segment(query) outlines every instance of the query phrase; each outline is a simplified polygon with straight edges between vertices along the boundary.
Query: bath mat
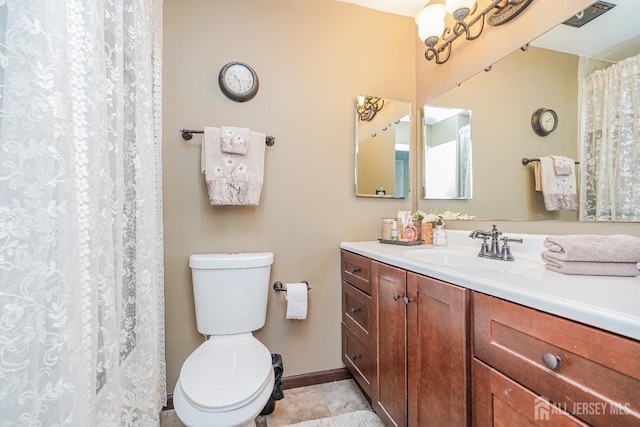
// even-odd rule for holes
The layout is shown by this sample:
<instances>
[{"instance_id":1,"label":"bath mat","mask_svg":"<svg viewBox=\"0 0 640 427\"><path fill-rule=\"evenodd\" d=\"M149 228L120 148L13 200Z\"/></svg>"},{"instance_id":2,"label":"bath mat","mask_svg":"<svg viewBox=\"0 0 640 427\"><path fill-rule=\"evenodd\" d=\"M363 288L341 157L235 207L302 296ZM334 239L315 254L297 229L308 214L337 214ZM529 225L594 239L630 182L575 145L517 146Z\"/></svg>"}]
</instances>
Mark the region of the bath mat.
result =
<instances>
[{"instance_id":1,"label":"bath mat","mask_svg":"<svg viewBox=\"0 0 640 427\"><path fill-rule=\"evenodd\" d=\"M375 412L364 410L354 412L331 417L314 420L305 421L287 426L288 427L384 427L384 425Z\"/></svg>"}]
</instances>

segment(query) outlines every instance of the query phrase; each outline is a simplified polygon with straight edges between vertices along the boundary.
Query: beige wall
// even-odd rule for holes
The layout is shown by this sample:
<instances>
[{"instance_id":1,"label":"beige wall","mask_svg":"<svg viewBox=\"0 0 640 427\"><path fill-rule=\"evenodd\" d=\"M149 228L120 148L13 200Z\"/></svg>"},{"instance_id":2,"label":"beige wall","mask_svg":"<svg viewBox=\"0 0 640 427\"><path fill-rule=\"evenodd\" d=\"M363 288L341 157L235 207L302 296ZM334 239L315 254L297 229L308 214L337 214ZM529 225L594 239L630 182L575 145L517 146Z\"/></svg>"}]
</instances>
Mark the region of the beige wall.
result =
<instances>
[{"instance_id":1,"label":"beige wall","mask_svg":"<svg viewBox=\"0 0 640 427\"><path fill-rule=\"evenodd\" d=\"M371 240L379 236L380 217L393 216L397 211L412 208L412 199L388 200L354 197L354 104L357 94L371 94L393 99L404 100L421 105L449 87L448 68L430 69L416 41L414 19L373 11L333 0L164 0L164 48L163 91L166 336L169 389L171 393L183 361L202 340L196 330L188 258L192 252L274 251L275 259L270 282L309 280L311 287L308 320L284 321L285 308L284 296L270 291L266 326L255 334L274 352L283 354L286 376L343 367L340 357L341 302L338 249L340 241ZM266 151L265 177L261 207L211 207L207 203L203 178L199 171L200 135L187 143L180 138L179 129L224 125L245 126L277 137L276 144ZM240 104L224 99L217 86L217 71L232 59L247 62L260 74L260 92L251 102ZM533 28L506 25L500 36L521 46L521 34L539 34L550 18L550 11L567 9L565 2L538 0L532 3L535 19L518 18ZM608 232L612 230L638 233L637 225L606 226L544 222L518 223L505 223L505 231L529 231L539 225L539 232ZM511 50L489 54L481 50L468 57L477 61L463 64L469 76Z\"/></svg>"},{"instance_id":2,"label":"beige wall","mask_svg":"<svg viewBox=\"0 0 640 427\"><path fill-rule=\"evenodd\" d=\"M164 217L165 225L166 314L168 385L171 392L183 361L202 340L196 331L188 257L193 252L274 251L275 259L270 282L310 281L308 320L286 321L284 295L270 291L266 326L255 334L272 351L283 355L286 376L343 367L340 356L341 298L338 249L340 241L373 239L379 234L380 218L411 207L411 199L387 200L354 197L354 107L357 94L369 94L415 103L414 30L412 18L383 13L332 0L164 0ZM277 137L275 145L267 148L262 202L259 207L209 207L203 179L199 171L201 137L197 134L190 142L182 141L178 129L222 125L245 126ZM217 86L218 71L227 61L241 60L253 66L260 78L260 91L252 101L240 104L225 99Z\"/></svg>"},{"instance_id":3,"label":"beige wall","mask_svg":"<svg viewBox=\"0 0 640 427\"><path fill-rule=\"evenodd\" d=\"M468 109L472 111L473 179L473 198L469 200L419 200L418 207L428 212L438 208L438 213L445 210L460 211L479 218L526 219L556 219L577 220L577 211L546 211L541 193L534 190L533 163L526 167L521 164L522 157L538 157L554 154L578 159L578 145L577 140L578 56L533 47L525 52L519 49L495 64L490 72L482 71L429 103L435 105ZM559 127L547 137L536 136L531 127L531 115L540 107L553 108L559 116Z\"/></svg>"}]
</instances>

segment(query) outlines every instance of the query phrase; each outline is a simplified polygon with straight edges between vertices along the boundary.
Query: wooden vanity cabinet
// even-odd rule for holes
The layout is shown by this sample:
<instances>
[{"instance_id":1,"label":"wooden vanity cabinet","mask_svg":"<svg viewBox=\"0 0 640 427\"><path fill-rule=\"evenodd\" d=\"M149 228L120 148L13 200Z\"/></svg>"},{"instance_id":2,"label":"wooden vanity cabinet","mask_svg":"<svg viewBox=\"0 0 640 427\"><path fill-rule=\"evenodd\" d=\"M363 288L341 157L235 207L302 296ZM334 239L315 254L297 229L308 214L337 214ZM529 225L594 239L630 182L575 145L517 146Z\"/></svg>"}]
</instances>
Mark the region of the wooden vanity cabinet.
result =
<instances>
[{"instance_id":1,"label":"wooden vanity cabinet","mask_svg":"<svg viewBox=\"0 0 640 427\"><path fill-rule=\"evenodd\" d=\"M358 255L342 251L343 318L343 361L370 399L375 410L386 426L436 427L451 426L567 426L640 427L640 342L560 317L411 272Z\"/></svg>"},{"instance_id":2,"label":"wooden vanity cabinet","mask_svg":"<svg viewBox=\"0 0 640 427\"><path fill-rule=\"evenodd\" d=\"M472 300L473 318L473 418L475 426L514 425L553 425L640 426L640 342L477 292L473 292ZM529 421L504 423L505 418L516 420L518 416Z\"/></svg>"},{"instance_id":3,"label":"wooden vanity cabinet","mask_svg":"<svg viewBox=\"0 0 640 427\"><path fill-rule=\"evenodd\" d=\"M409 426L424 427L465 426L470 424L470 349L468 333L469 315L468 304L470 291L429 277L407 272L407 295L413 301L407 305L408 323L408 348Z\"/></svg>"},{"instance_id":4,"label":"wooden vanity cabinet","mask_svg":"<svg viewBox=\"0 0 640 427\"><path fill-rule=\"evenodd\" d=\"M371 261L372 288L377 298L374 303L377 309L377 322L378 359L376 382L377 395L372 399L374 408L386 426L411 426L420 427L467 426L469 421L469 362L467 317L468 290L378 262Z\"/></svg>"},{"instance_id":5,"label":"wooden vanity cabinet","mask_svg":"<svg viewBox=\"0 0 640 427\"><path fill-rule=\"evenodd\" d=\"M343 250L341 254L342 302L342 360L364 392L370 397L375 395L375 381L377 362L376 356L377 352L376 333L376 311L373 304L374 298L371 282L371 259Z\"/></svg>"}]
</instances>

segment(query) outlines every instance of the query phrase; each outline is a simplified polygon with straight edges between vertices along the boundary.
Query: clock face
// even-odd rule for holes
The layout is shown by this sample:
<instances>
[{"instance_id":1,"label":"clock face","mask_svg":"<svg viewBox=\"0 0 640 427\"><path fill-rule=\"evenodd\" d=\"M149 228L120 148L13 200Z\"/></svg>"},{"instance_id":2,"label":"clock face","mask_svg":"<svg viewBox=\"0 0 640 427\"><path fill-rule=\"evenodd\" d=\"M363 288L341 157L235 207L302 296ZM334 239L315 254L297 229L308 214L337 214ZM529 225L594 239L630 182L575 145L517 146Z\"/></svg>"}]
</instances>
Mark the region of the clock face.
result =
<instances>
[{"instance_id":1,"label":"clock face","mask_svg":"<svg viewBox=\"0 0 640 427\"><path fill-rule=\"evenodd\" d=\"M244 102L250 100L256 95L259 85L258 77L254 70L246 64L238 62L232 62L225 65L221 70L219 76L219 84L222 91L228 98L238 102Z\"/></svg>"},{"instance_id":2,"label":"clock face","mask_svg":"<svg viewBox=\"0 0 640 427\"><path fill-rule=\"evenodd\" d=\"M550 111L545 111L541 116L540 120L540 124L543 129L548 132L550 132L555 128L556 124L556 119L555 114L554 114Z\"/></svg>"}]
</instances>

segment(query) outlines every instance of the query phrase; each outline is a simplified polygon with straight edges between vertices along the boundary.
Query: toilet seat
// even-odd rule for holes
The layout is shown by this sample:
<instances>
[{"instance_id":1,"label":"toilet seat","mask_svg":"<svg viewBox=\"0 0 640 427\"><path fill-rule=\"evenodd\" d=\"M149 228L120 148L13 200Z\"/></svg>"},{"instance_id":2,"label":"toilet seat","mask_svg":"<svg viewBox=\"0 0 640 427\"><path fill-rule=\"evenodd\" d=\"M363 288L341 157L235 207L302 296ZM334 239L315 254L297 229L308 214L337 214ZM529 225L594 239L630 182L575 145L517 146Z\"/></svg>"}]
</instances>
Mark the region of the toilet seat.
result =
<instances>
[{"instance_id":1,"label":"toilet seat","mask_svg":"<svg viewBox=\"0 0 640 427\"><path fill-rule=\"evenodd\" d=\"M244 406L262 392L267 382L271 379L271 373L273 369L269 350L251 334L213 336L198 347L187 359L181 369L179 381L183 393L186 399L193 407L206 412L226 412Z\"/></svg>"}]
</instances>

